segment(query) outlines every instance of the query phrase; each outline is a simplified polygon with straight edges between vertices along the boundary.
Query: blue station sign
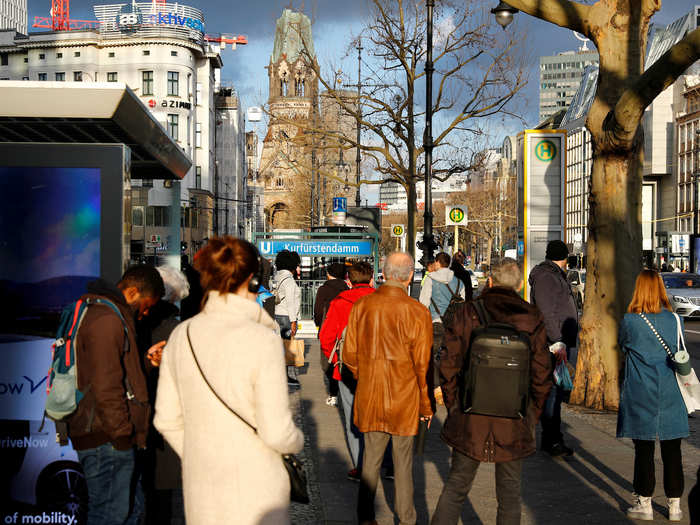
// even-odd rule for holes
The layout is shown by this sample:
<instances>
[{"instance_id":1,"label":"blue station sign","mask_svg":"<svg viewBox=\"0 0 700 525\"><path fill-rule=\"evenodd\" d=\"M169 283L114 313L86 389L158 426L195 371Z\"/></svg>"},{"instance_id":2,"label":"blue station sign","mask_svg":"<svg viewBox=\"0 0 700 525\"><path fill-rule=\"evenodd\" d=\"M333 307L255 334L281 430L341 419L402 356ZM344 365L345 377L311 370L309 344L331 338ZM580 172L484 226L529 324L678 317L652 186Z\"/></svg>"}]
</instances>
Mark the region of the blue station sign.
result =
<instances>
[{"instance_id":1,"label":"blue station sign","mask_svg":"<svg viewBox=\"0 0 700 525\"><path fill-rule=\"evenodd\" d=\"M297 252L301 256L356 257L372 256L372 244L370 240L348 241L331 241L281 240L259 240L257 246L262 256L267 257L274 256L281 251L286 250Z\"/></svg>"}]
</instances>

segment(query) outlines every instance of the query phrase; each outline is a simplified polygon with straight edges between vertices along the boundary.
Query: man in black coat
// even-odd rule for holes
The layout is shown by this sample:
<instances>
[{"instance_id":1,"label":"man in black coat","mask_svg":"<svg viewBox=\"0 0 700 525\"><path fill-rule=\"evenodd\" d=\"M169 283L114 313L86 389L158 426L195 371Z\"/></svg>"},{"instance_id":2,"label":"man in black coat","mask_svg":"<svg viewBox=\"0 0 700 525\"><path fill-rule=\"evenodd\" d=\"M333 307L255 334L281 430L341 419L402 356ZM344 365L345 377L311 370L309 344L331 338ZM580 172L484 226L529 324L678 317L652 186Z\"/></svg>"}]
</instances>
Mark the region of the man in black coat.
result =
<instances>
[{"instance_id":1,"label":"man in black coat","mask_svg":"<svg viewBox=\"0 0 700 525\"><path fill-rule=\"evenodd\" d=\"M344 264L340 263L332 263L327 268L327 280L317 291L314 307L314 322L318 326L319 332L330 306L331 301L342 292L349 289L345 282L345 276L346 272ZM331 406L336 406L338 397L339 390L338 381L333 378L333 367L329 366L327 359L321 351L321 363L329 382L329 395L325 403Z\"/></svg>"},{"instance_id":2,"label":"man in black coat","mask_svg":"<svg viewBox=\"0 0 700 525\"><path fill-rule=\"evenodd\" d=\"M457 250L452 259L452 262L449 268L452 270L456 278L460 280L464 284L465 290L465 302L470 302L473 298L473 291L470 273L464 268L465 255L461 250Z\"/></svg>"},{"instance_id":3,"label":"man in black coat","mask_svg":"<svg viewBox=\"0 0 700 525\"><path fill-rule=\"evenodd\" d=\"M566 277L566 268L568 256L568 249L565 243L560 240L553 240L548 243L546 250L546 260L534 267L529 276L531 302L538 307L544 316L547 339L554 365L563 359L568 359L575 367L578 326L578 311L575 298ZM573 450L565 445L561 428L561 404L568 393L554 384L541 416L542 430L542 448L554 457L573 454Z\"/></svg>"}]
</instances>

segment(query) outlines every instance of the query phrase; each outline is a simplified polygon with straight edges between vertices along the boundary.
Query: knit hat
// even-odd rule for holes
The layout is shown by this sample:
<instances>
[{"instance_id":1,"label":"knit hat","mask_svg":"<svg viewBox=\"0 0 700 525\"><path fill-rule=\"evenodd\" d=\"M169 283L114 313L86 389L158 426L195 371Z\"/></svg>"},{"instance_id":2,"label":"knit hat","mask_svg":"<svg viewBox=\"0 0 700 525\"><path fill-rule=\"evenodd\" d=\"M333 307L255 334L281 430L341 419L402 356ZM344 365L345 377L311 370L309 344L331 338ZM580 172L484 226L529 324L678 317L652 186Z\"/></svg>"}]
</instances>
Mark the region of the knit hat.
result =
<instances>
[{"instance_id":1,"label":"knit hat","mask_svg":"<svg viewBox=\"0 0 700 525\"><path fill-rule=\"evenodd\" d=\"M559 240L551 240L547 245L545 258L549 260L554 261L559 261L566 260L569 254L568 249L566 245L563 241Z\"/></svg>"}]
</instances>

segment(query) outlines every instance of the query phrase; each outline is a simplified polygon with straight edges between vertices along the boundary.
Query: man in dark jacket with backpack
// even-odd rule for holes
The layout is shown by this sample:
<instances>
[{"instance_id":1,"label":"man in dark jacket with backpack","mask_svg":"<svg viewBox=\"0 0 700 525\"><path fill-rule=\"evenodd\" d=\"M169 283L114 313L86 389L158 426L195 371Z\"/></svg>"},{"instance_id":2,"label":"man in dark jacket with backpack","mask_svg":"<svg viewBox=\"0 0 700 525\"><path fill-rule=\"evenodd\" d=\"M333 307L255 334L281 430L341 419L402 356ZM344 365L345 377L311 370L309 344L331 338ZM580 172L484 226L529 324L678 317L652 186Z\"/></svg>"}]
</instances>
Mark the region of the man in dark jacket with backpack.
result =
<instances>
[{"instance_id":1,"label":"man in dark jacket with backpack","mask_svg":"<svg viewBox=\"0 0 700 525\"><path fill-rule=\"evenodd\" d=\"M145 376L136 340L135 318L147 315L148 311L164 294L163 280L153 266L142 265L129 268L115 287L101 279L88 284L88 292L81 299L103 299L112 302L119 310L124 321L107 305L89 306L77 333L76 348L77 376L78 389L85 394L74 413L68 419L68 432L85 474L89 497L87 525L131 524L139 522L141 509L132 503L135 468L135 447L144 448L149 424L150 408ZM152 348L146 357L153 358ZM158 360L152 358L151 365L155 365Z\"/></svg>"},{"instance_id":2,"label":"man in dark jacket with backpack","mask_svg":"<svg viewBox=\"0 0 700 525\"><path fill-rule=\"evenodd\" d=\"M447 328L445 336L445 350L440 361L440 373L444 398L448 413L441 435L442 439L453 448L451 468L431 523L435 525L456 524L480 463L485 462L496 463L496 478L498 510L497 524L507 525L520 523L521 507L520 486L522 459L536 452L535 428L551 386L551 361L547 347L544 323L541 313L520 297L519 292L523 286L522 270L514 259L504 259L493 264L487 287L479 299L492 323L507 323L529 339L530 361L529 401L525 418L510 418L464 413L460 401L460 379L468 375L461 373L469 354L473 333L482 323L474 303L468 303L456 312L452 325ZM507 385L486 385L491 392Z\"/></svg>"},{"instance_id":3,"label":"man in dark jacket with backpack","mask_svg":"<svg viewBox=\"0 0 700 525\"><path fill-rule=\"evenodd\" d=\"M544 318L548 343L552 356L553 366L558 362L565 359L575 364L576 360L575 350L578 330L578 311L575 298L566 277L568 249L562 240L553 240L548 243L546 250L546 260L534 267L529 276L531 302L542 312ZM541 418L542 429L541 444L543 450L549 453L552 457L573 455L573 450L565 445L561 428L561 404L567 395L566 391L554 384Z\"/></svg>"}]
</instances>

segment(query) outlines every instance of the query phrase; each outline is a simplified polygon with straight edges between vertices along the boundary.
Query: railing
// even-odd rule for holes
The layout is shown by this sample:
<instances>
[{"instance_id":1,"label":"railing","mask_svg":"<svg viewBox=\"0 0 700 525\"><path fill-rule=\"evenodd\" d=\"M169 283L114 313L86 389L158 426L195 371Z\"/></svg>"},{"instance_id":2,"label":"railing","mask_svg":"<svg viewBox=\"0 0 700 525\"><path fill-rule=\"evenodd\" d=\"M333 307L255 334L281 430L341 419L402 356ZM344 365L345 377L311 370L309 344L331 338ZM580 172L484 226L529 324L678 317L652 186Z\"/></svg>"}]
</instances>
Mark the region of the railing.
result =
<instances>
[{"instance_id":1,"label":"railing","mask_svg":"<svg viewBox=\"0 0 700 525\"><path fill-rule=\"evenodd\" d=\"M324 280L302 280L298 282L298 284L301 290L301 308L300 315L301 319L313 319L315 299L318 288L326 281Z\"/></svg>"}]
</instances>

